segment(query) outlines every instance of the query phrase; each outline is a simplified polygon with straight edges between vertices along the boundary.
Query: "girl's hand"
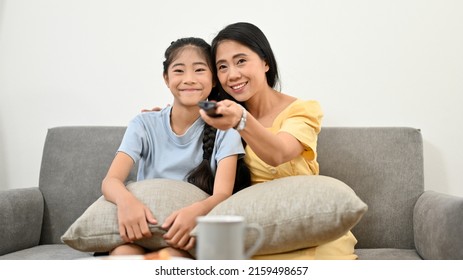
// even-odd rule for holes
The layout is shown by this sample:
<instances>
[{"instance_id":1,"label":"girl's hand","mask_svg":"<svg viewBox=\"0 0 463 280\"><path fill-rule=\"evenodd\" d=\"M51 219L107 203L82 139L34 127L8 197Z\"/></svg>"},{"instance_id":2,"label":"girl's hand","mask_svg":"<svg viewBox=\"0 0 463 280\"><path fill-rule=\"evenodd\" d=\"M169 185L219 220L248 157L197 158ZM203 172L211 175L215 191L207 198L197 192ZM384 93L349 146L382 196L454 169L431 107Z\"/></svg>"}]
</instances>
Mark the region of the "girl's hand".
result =
<instances>
[{"instance_id":1,"label":"girl's hand","mask_svg":"<svg viewBox=\"0 0 463 280\"><path fill-rule=\"evenodd\" d=\"M193 204L193 205L183 208L174 212L169 216L166 219L164 223L161 227L169 231L163 236L166 241L170 246L184 250L188 250L194 248L195 239L190 236L191 231L196 225L196 218L201 215L204 211L201 206L197 204Z\"/></svg>"},{"instance_id":2,"label":"girl's hand","mask_svg":"<svg viewBox=\"0 0 463 280\"><path fill-rule=\"evenodd\" d=\"M117 205L119 226L119 232L122 239L126 242L130 243L136 240L152 236L151 232L148 226L148 223L157 224L157 222L149 208L134 197L129 197L122 202Z\"/></svg>"},{"instance_id":3,"label":"girl's hand","mask_svg":"<svg viewBox=\"0 0 463 280\"><path fill-rule=\"evenodd\" d=\"M218 128L216 129L226 130L230 128L233 128L240 122L243 111L243 108L238 104L230 100L224 100L217 103L217 108L215 113L223 115L220 117L212 117L208 116L204 110L200 109L200 114L203 120L207 123L213 127Z\"/></svg>"}]
</instances>

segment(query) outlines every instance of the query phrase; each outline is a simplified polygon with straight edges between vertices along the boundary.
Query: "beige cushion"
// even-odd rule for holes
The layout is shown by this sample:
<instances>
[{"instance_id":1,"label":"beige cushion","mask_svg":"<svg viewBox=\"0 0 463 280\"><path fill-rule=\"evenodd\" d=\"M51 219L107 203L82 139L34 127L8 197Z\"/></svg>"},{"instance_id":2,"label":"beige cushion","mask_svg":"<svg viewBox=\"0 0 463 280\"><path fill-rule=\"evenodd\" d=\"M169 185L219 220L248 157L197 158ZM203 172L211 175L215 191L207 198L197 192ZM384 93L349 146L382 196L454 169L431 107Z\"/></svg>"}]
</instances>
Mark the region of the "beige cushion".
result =
<instances>
[{"instance_id":1,"label":"beige cushion","mask_svg":"<svg viewBox=\"0 0 463 280\"><path fill-rule=\"evenodd\" d=\"M258 223L263 227L265 238L262 246L255 255L277 254L320 245L338 238L345 234L356 225L367 210L367 206L354 192L349 186L334 178L323 176L292 176L258 184L243 190L216 206L208 215L224 215L231 214L244 216L248 223ZM71 226L62 237L62 241L74 248L82 251L95 252L101 252L108 251L123 243L118 231L117 212L115 205L101 197L88 208ZM193 185L184 182L165 179L154 179L130 184L128 188L142 201L149 206L161 225L169 214L176 210L208 197L208 195ZM156 250L167 246L161 236L165 232L158 228L152 228L153 238L135 241L140 245L152 250ZM246 237L246 246L250 246L255 239L254 232L250 231Z\"/></svg>"},{"instance_id":2,"label":"beige cushion","mask_svg":"<svg viewBox=\"0 0 463 280\"><path fill-rule=\"evenodd\" d=\"M106 252L124 243L119 234L118 226L117 211L115 204L107 201L102 196L89 207L70 227L60 239L65 243L75 249L88 252ZM197 187L186 182L166 179L154 179L132 183L126 187L139 199L149 207L158 221L159 226L163 223L167 216L174 211L198 201L205 199L209 196ZM136 241L135 243L152 250L156 250L167 246L162 237L165 231L157 227L152 227L153 238Z\"/></svg>"},{"instance_id":3,"label":"beige cushion","mask_svg":"<svg viewBox=\"0 0 463 280\"><path fill-rule=\"evenodd\" d=\"M276 254L320 245L339 238L345 234L358 223L368 207L354 192L349 186L339 180L325 176L292 176L254 185L237 193L214 208L208 215L224 215L231 214L244 216L248 223L258 223L263 227L265 238L262 246L254 255ZM255 237L253 232L249 232L246 237L246 246L250 246L254 241Z\"/></svg>"}]
</instances>

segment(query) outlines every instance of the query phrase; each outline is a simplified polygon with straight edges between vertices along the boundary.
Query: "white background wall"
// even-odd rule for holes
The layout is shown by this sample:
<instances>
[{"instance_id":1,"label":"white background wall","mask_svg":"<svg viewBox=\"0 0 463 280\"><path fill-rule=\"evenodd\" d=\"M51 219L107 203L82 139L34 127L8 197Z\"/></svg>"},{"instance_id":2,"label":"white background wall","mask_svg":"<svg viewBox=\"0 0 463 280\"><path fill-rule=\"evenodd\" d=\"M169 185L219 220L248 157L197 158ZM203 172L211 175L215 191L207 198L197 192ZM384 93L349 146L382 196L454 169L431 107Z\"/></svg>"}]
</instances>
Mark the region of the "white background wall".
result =
<instances>
[{"instance_id":1,"label":"white background wall","mask_svg":"<svg viewBox=\"0 0 463 280\"><path fill-rule=\"evenodd\" d=\"M463 160L462 103L463 85L463 1L456 0L322 1L251 1L247 0L219 1L79 0L0 0L0 189L37 186L43 146L48 127L74 125L124 125L143 108L170 103L171 97L161 78L163 53L171 41L184 36L200 36L210 42L216 32L227 24L238 21L250 21L259 26L267 35L273 47L280 66L283 91L299 98L319 100L325 112L324 126L409 126L421 129L424 138L425 178L426 189L463 196L462 174Z\"/></svg>"}]
</instances>

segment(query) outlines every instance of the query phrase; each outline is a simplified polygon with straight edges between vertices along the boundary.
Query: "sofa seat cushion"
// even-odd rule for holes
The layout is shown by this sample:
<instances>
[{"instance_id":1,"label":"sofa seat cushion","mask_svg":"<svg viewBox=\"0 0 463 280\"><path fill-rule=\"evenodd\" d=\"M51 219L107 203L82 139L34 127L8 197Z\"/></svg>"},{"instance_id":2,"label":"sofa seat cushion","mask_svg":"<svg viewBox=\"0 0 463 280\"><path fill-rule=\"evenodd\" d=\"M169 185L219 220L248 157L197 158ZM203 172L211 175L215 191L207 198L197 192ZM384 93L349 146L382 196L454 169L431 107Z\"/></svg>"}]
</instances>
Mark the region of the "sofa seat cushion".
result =
<instances>
[{"instance_id":1,"label":"sofa seat cushion","mask_svg":"<svg viewBox=\"0 0 463 280\"><path fill-rule=\"evenodd\" d=\"M355 252L359 260L421 260L422 258L420 257L415 249L405 249L383 248L374 248L370 249L356 249Z\"/></svg>"},{"instance_id":2,"label":"sofa seat cushion","mask_svg":"<svg viewBox=\"0 0 463 280\"><path fill-rule=\"evenodd\" d=\"M94 255L91 253L83 252L75 250L64 244L49 244L45 245L40 245L36 246L26 249L21 250L8 254L0 256L0 260L66 260L81 259L90 258Z\"/></svg>"}]
</instances>

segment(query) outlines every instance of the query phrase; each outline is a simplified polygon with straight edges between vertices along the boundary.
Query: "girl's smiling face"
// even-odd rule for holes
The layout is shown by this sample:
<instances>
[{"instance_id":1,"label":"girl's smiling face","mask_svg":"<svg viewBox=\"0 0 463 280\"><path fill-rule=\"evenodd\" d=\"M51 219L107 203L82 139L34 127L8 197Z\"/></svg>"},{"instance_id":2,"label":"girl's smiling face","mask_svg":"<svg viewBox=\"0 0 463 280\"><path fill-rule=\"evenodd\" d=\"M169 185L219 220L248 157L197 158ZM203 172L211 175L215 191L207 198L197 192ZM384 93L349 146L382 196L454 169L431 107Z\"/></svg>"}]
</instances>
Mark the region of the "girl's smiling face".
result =
<instances>
[{"instance_id":1,"label":"girl's smiling face","mask_svg":"<svg viewBox=\"0 0 463 280\"><path fill-rule=\"evenodd\" d=\"M168 68L167 72L164 76L165 83L169 88L174 96L174 100L180 105L187 106L197 106L199 101L207 99L213 87L213 74L205 58L197 47L191 46L186 46L179 52Z\"/></svg>"}]
</instances>

